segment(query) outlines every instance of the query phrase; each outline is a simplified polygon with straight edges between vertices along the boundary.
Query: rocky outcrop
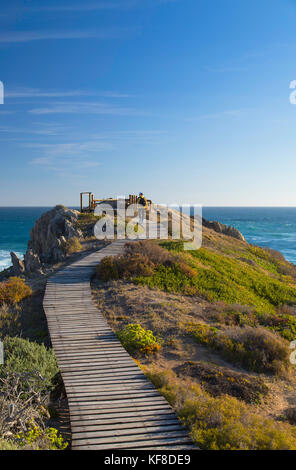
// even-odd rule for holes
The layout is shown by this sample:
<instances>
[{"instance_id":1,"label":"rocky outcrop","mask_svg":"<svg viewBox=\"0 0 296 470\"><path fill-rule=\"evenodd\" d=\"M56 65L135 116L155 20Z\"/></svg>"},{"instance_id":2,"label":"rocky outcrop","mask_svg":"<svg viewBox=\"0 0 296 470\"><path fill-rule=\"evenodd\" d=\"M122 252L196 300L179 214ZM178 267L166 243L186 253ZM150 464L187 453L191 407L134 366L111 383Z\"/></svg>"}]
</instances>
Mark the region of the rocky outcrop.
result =
<instances>
[{"instance_id":1,"label":"rocky outcrop","mask_svg":"<svg viewBox=\"0 0 296 470\"><path fill-rule=\"evenodd\" d=\"M10 253L12 264L12 268L11 270L13 275L18 276L23 275L25 271L25 269L24 262L13 252Z\"/></svg>"},{"instance_id":2,"label":"rocky outcrop","mask_svg":"<svg viewBox=\"0 0 296 470\"><path fill-rule=\"evenodd\" d=\"M43 263L49 264L61 261L65 258L64 248L66 241L73 237L82 238L82 233L77 226L77 222L79 215L78 211L69 209L60 205L45 213L36 221L31 233L31 238L28 244L28 248L24 258L25 271L28 273L40 270Z\"/></svg>"},{"instance_id":3,"label":"rocky outcrop","mask_svg":"<svg viewBox=\"0 0 296 470\"><path fill-rule=\"evenodd\" d=\"M28 249L25 254L24 259L25 271L27 272L31 272L40 271L41 267L41 264L39 256L35 253L34 253L32 249Z\"/></svg>"},{"instance_id":4,"label":"rocky outcrop","mask_svg":"<svg viewBox=\"0 0 296 470\"><path fill-rule=\"evenodd\" d=\"M207 220L203 218L203 225L208 228L213 230L218 233L222 233L223 234L237 239L246 242L245 238L239 230L231 226L228 226L216 221L207 221Z\"/></svg>"}]
</instances>

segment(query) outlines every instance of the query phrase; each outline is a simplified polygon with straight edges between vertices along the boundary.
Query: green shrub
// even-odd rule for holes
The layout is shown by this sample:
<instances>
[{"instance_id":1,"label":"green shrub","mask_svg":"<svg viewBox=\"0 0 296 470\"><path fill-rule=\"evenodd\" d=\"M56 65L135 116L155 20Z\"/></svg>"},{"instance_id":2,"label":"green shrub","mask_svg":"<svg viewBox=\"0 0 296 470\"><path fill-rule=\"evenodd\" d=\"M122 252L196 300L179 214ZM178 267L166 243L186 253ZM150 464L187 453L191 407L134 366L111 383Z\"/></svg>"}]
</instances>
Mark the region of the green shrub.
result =
<instances>
[{"instance_id":1,"label":"green shrub","mask_svg":"<svg viewBox=\"0 0 296 470\"><path fill-rule=\"evenodd\" d=\"M231 306L224 303L217 303L210 311L208 317L210 320L220 325L231 326L258 326L259 324L257 316L253 309L250 307L237 304L231 305Z\"/></svg>"},{"instance_id":2,"label":"green shrub","mask_svg":"<svg viewBox=\"0 0 296 470\"><path fill-rule=\"evenodd\" d=\"M11 277L6 281L0 283L0 303L15 304L19 302L26 297L30 296L32 293L32 289L26 284L24 280L18 277Z\"/></svg>"},{"instance_id":3,"label":"green shrub","mask_svg":"<svg viewBox=\"0 0 296 470\"><path fill-rule=\"evenodd\" d=\"M26 432L20 432L16 437L16 441L19 447L24 448L35 450L62 450L67 449L68 443L64 441L63 437L59 434L57 429L50 427L45 430L36 425L32 425Z\"/></svg>"},{"instance_id":4,"label":"green shrub","mask_svg":"<svg viewBox=\"0 0 296 470\"><path fill-rule=\"evenodd\" d=\"M270 419L265 419L259 416L250 410L247 405L239 401L232 397L226 395L218 398L207 397L203 399L197 398L190 398L185 401L182 410L180 410L180 416L190 426L193 439L202 449L215 450L296 450L296 432L294 428L284 423L279 423Z\"/></svg>"},{"instance_id":5,"label":"green shrub","mask_svg":"<svg viewBox=\"0 0 296 470\"><path fill-rule=\"evenodd\" d=\"M82 250L82 246L80 242L78 237L72 237L66 241L63 247L64 252L68 255L78 252Z\"/></svg>"},{"instance_id":6,"label":"green shrub","mask_svg":"<svg viewBox=\"0 0 296 470\"><path fill-rule=\"evenodd\" d=\"M48 350L42 343L41 345L21 338L13 337L15 338L7 337L4 340L4 364L0 366L0 376L4 376L8 373L16 372L22 374L28 372L36 372L40 373L44 380L41 386L45 389L54 387L53 383L54 379L58 372L58 368L55 356L53 350ZM38 387L41 387L40 382L35 382L39 384Z\"/></svg>"},{"instance_id":7,"label":"green shrub","mask_svg":"<svg viewBox=\"0 0 296 470\"><path fill-rule=\"evenodd\" d=\"M215 345L215 341L219 330L216 328L205 324L199 323L200 324L194 323L187 325L187 331L192 332L196 341L202 344L207 345L214 347Z\"/></svg>"},{"instance_id":8,"label":"green shrub","mask_svg":"<svg viewBox=\"0 0 296 470\"><path fill-rule=\"evenodd\" d=\"M184 266L182 266L177 262L170 266L159 265L155 269L153 275L149 277L138 276L133 279L136 284L143 285L147 285L152 288L157 288L168 292L189 294L190 295L196 295L198 291L197 287L194 286L194 282L192 278L187 276L187 273L184 272Z\"/></svg>"},{"instance_id":9,"label":"green shrub","mask_svg":"<svg viewBox=\"0 0 296 470\"><path fill-rule=\"evenodd\" d=\"M276 312L277 307L284 304L296 304L296 288L293 280L282 276L277 270L275 265L269 259L269 265L264 270L261 263L266 263L266 252L258 248L248 254L244 252L244 256L252 257L257 260L253 265L247 264L238 257L240 253L228 255L205 248L184 253L182 242L166 242L161 245L168 249L171 255L175 257L175 264L158 265L150 277L139 276L134 279L136 283L171 292L203 296L210 301L222 301L228 304L239 304L254 307L258 312L265 313ZM181 263L182 258L185 264Z\"/></svg>"},{"instance_id":10,"label":"green shrub","mask_svg":"<svg viewBox=\"0 0 296 470\"><path fill-rule=\"evenodd\" d=\"M193 440L201 449L210 450L296 450L296 428L286 423L282 423L262 417L253 411L251 406L227 395L217 397L212 397L198 385L188 381L177 380L175 375L170 372L164 372L158 369L143 367L144 372L175 409L185 425L189 427Z\"/></svg>"},{"instance_id":11,"label":"green shrub","mask_svg":"<svg viewBox=\"0 0 296 470\"><path fill-rule=\"evenodd\" d=\"M259 324L277 333L287 340L291 341L295 340L296 336L296 317L293 315L277 313L278 314L261 314L257 315Z\"/></svg>"},{"instance_id":12,"label":"green shrub","mask_svg":"<svg viewBox=\"0 0 296 470\"><path fill-rule=\"evenodd\" d=\"M127 350L132 353L136 351L139 351L146 354L153 353L157 352L160 348L160 346L156 338L150 330L146 330L138 324L130 324L125 326L122 330L117 333L119 339Z\"/></svg>"},{"instance_id":13,"label":"green shrub","mask_svg":"<svg viewBox=\"0 0 296 470\"><path fill-rule=\"evenodd\" d=\"M188 331L192 333L197 341L218 351L230 362L241 365L248 370L259 372L267 372L280 375L288 371L289 367L289 349L288 344L272 332L260 327L256 328L246 327L234 327L222 332L210 326L202 324L191 324L187 326Z\"/></svg>"}]
</instances>

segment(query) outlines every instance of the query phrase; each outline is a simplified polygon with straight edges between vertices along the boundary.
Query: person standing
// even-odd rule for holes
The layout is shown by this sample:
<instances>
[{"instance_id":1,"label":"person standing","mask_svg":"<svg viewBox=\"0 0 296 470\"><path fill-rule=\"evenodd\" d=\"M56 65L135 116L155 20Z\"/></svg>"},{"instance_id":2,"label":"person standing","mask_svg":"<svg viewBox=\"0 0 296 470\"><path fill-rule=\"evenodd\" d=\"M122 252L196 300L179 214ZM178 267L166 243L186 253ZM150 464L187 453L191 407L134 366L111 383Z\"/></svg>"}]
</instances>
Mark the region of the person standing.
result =
<instances>
[{"instance_id":1,"label":"person standing","mask_svg":"<svg viewBox=\"0 0 296 470\"><path fill-rule=\"evenodd\" d=\"M147 200L144 196L142 192L140 192L137 201L138 206L139 222L140 224L144 224L143 223L146 218L146 213L148 208L148 204Z\"/></svg>"}]
</instances>

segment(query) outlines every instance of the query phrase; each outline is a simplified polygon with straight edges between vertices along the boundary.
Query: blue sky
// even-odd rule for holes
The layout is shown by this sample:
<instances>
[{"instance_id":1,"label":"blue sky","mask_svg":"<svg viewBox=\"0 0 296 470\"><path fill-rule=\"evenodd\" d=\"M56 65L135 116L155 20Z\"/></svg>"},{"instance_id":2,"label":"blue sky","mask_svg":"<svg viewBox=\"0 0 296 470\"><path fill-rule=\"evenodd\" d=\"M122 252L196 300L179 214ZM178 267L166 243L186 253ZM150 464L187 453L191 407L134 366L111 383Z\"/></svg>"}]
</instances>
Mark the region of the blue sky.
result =
<instances>
[{"instance_id":1,"label":"blue sky","mask_svg":"<svg viewBox=\"0 0 296 470\"><path fill-rule=\"evenodd\" d=\"M290 82L296 79L296 0L117 0L1 1L0 18L0 79L5 85L5 102L0 107L1 170L0 205L52 205L58 203L78 205L80 191L93 191L96 197L109 197L142 191L155 201L233 206L296 205L296 164L295 151L296 107L289 102Z\"/></svg>"}]
</instances>

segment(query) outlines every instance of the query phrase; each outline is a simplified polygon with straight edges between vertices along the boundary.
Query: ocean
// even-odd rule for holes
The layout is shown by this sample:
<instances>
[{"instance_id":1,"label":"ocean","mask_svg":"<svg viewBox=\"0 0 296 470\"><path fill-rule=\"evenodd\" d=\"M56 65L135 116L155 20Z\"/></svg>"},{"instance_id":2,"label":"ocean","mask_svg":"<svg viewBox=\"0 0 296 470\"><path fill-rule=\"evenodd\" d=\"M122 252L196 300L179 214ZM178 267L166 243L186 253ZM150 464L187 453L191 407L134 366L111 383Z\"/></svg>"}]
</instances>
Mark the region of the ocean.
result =
<instances>
[{"instance_id":1,"label":"ocean","mask_svg":"<svg viewBox=\"0 0 296 470\"><path fill-rule=\"evenodd\" d=\"M203 216L209 220L216 220L222 223L233 226L241 231L248 242L264 247L266 246L279 251L291 262L296 264L296 208L280 208L214 207L203 207ZM0 207L0 271L10 266L10 251L15 251L20 257L25 253L30 235L30 231L36 221L44 211L51 209L48 207L14 207L12 208Z\"/></svg>"}]
</instances>

